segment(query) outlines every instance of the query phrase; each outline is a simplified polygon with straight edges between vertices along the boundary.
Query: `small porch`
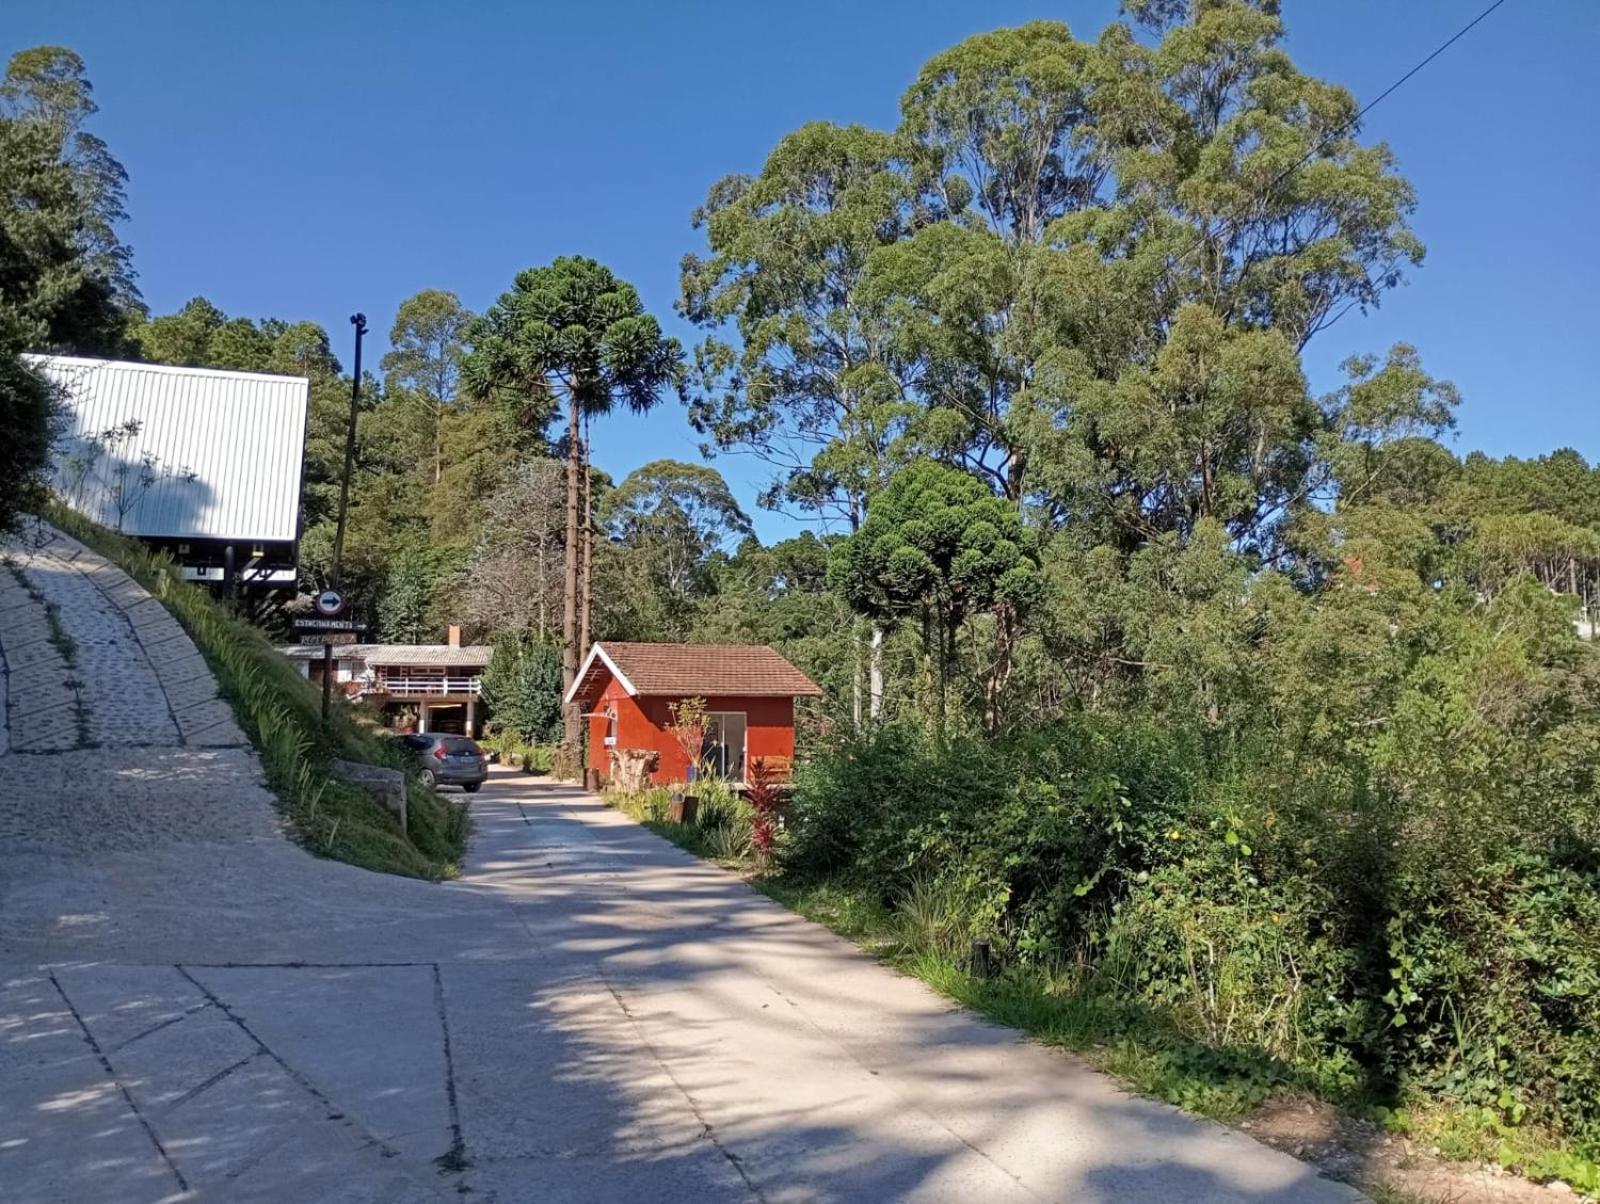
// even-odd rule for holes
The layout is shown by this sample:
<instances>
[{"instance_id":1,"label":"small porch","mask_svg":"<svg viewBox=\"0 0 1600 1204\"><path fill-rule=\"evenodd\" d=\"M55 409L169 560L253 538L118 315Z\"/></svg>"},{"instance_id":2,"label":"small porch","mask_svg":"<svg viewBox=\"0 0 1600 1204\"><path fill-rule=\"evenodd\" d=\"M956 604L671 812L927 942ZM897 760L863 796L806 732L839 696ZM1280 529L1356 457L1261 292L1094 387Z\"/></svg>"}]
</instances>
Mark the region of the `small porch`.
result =
<instances>
[{"instance_id":1,"label":"small porch","mask_svg":"<svg viewBox=\"0 0 1600 1204\"><path fill-rule=\"evenodd\" d=\"M362 694L380 706L387 713L415 715L414 731L420 733L437 732L475 737L479 734L478 701L481 690L481 666L396 665L379 664L371 666Z\"/></svg>"},{"instance_id":2,"label":"small porch","mask_svg":"<svg viewBox=\"0 0 1600 1204\"><path fill-rule=\"evenodd\" d=\"M368 698L383 712L387 724L400 731L422 733L433 732L477 737L480 733L478 700L476 695L414 695L402 696L367 694Z\"/></svg>"}]
</instances>

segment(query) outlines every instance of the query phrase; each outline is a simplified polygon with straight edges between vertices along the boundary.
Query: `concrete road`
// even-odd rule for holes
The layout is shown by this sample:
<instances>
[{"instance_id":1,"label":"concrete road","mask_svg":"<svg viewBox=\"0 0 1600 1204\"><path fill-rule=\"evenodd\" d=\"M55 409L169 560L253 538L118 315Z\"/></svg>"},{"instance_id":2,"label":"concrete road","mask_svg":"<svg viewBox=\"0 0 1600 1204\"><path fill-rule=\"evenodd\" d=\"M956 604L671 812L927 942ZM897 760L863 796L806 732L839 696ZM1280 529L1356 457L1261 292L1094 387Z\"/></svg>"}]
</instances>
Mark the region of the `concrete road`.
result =
<instances>
[{"instance_id":1,"label":"concrete road","mask_svg":"<svg viewBox=\"0 0 1600 1204\"><path fill-rule=\"evenodd\" d=\"M477 828L466 878L443 887L395 880L314 859L277 838L86 855L0 849L0 1198L10 1202L208 1200L247 1201L770 1201L1350 1201L1361 1197L1241 1135L1125 1094L1076 1060L974 1018L573 789L501 772L474 802Z\"/></svg>"}]
</instances>

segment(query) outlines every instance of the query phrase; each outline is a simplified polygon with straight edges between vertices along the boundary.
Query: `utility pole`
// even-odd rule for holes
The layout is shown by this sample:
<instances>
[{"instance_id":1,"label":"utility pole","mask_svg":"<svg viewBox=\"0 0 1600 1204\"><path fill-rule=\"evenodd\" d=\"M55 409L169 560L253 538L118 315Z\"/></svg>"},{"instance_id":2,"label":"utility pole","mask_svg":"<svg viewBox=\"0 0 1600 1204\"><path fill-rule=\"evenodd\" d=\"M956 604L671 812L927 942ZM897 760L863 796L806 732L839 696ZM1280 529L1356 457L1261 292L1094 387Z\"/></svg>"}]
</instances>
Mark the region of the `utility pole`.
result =
<instances>
[{"instance_id":1,"label":"utility pole","mask_svg":"<svg viewBox=\"0 0 1600 1204\"><path fill-rule=\"evenodd\" d=\"M355 329L355 347L350 409L338 508L330 587L338 595L342 580L342 560L350 487L355 449L362 369L362 341L367 329L367 317L359 312L351 316L350 321ZM323 645L322 718L325 727L330 720L333 667L333 644L329 642Z\"/></svg>"}]
</instances>

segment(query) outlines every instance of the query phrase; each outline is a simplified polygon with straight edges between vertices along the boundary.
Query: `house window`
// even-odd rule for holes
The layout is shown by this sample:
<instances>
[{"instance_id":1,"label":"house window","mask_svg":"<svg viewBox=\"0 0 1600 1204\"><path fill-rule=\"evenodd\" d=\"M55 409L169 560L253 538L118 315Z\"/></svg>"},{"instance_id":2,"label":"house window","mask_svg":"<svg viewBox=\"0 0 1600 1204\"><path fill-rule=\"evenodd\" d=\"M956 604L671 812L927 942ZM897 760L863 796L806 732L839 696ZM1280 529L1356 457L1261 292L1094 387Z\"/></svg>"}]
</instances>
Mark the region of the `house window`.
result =
<instances>
[{"instance_id":1,"label":"house window","mask_svg":"<svg viewBox=\"0 0 1600 1204\"><path fill-rule=\"evenodd\" d=\"M710 712L707 719L702 747L702 761L710 774L731 781L743 781L745 776L747 718L745 712Z\"/></svg>"}]
</instances>

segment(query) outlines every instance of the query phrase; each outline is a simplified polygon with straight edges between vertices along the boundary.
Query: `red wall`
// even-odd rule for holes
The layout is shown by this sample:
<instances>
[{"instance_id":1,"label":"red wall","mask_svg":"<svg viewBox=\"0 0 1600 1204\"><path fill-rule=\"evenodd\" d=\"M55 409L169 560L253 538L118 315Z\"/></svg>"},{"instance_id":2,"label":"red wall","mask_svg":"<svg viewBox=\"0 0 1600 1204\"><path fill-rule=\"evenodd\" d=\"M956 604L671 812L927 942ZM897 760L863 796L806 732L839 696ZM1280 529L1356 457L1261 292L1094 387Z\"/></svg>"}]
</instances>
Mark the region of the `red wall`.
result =
<instances>
[{"instance_id":1,"label":"red wall","mask_svg":"<svg viewBox=\"0 0 1600 1204\"><path fill-rule=\"evenodd\" d=\"M610 770L609 747L603 742L608 728L604 712L614 703L618 719L616 748L653 748L661 757L651 781L660 784L685 781L689 761L668 729L671 722L669 706L679 699L649 696L637 698L630 696L615 678L611 678L597 701L586 709L597 713L589 716L589 762L605 776ZM794 758L794 711L792 698L727 696L705 698L707 711L746 713L746 766L758 758Z\"/></svg>"}]
</instances>

